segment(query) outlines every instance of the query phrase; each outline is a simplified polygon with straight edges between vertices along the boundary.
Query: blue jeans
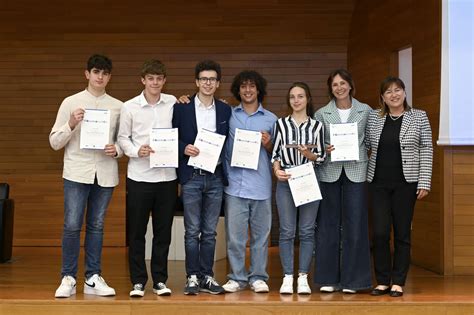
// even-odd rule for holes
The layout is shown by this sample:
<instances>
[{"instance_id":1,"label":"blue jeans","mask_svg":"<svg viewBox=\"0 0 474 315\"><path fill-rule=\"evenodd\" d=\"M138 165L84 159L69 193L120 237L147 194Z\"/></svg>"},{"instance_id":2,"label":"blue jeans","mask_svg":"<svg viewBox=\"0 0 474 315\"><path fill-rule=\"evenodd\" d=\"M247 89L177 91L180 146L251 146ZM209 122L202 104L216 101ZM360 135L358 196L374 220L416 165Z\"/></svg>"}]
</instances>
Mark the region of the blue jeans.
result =
<instances>
[{"instance_id":1,"label":"blue jeans","mask_svg":"<svg viewBox=\"0 0 474 315\"><path fill-rule=\"evenodd\" d=\"M223 189L222 175L220 171L214 174L206 173L205 175L193 174L193 177L181 187L181 194L183 202L184 212L185 242L185 263L187 276L195 275L199 278L206 276L213 276L213 270L216 240L216 229L222 205Z\"/></svg>"},{"instance_id":2,"label":"blue jeans","mask_svg":"<svg viewBox=\"0 0 474 315\"><path fill-rule=\"evenodd\" d=\"M76 278L78 267L78 260L80 248L80 234L83 223L85 209L87 205L86 222L86 230L84 246L85 250L85 274L86 278L101 273L101 255L103 239L103 231L105 214L114 189L113 187L102 187L97 184L97 180L92 184L86 184L70 181L64 178L64 227L62 243L62 268L61 275L64 276L68 275Z\"/></svg>"},{"instance_id":3,"label":"blue jeans","mask_svg":"<svg viewBox=\"0 0 474 315\"><path fill-rule=\"evenodd\" d=\"M299 217L298 224L300 245L299 246L299 267L298 272L305 273L309 273L309 269L311 264L314 247L315 221L317 216L320 200L316 201L300 206L297 208L294 203L288 182L284 182L278 181L276 189L276 202L278 210L280 224L279 249L281 262L284 274L293 274L294 270L294 244L297 221L297 214L299 211Z\"/></svg>"},{"instance_id":4,"label":"blue jeans","mask_svg":"<svg viewBox=\"0 0 474 315\"><path fill-rule=\"evenodd\" d=\"M334 286L339 289L363 290L371 287L371 271L368 228L367 188L365 182L359 183L350 181L343 171L339 179L334 183L321 182L322 199L317 220L316 236L315 283L325 286Z\"/></svg>"},{"instance_id":5,"label":"blue jeans","mask_svg":"<svg viewBox=\"0 0 474 315\"><path fill-rule=\"evenodd\" d=\"M262 280L267 281L269 277L266 271L268 256L268 240L271 227L271 198L264 200L256 200L237 197L231 195L225 194L225 216L227 249L228 259L231 268L231 272L228 276L228 278L238 282L244 287L247 283L252 283L257 280ZM245 267L246 246L249 228L250 228L250 268L248 273Z\"/></svg>"}]
</instances>

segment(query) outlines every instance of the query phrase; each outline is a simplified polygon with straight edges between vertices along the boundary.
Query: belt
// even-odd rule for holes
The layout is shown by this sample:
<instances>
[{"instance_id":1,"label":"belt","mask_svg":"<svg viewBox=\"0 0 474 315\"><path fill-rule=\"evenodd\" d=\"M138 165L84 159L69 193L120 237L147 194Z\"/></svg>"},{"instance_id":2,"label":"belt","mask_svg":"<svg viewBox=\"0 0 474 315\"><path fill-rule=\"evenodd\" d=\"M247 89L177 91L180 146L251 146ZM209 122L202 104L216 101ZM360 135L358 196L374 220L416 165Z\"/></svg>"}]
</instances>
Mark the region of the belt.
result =
<instances>
[{"instance_id":1,"label":"belt","mask_svg":"<svg viewBox=\"0 0 474 315\"><path fill-rule=\"evenodd\" d=\"M211 175L216 174L222 171L222 165L220 164L218 165L217 165L215 170L214 173L212 173L208 171L201 169L198 168L194 169L193 174L203 176L207 175Z\"/></svg>"}]
</instances>

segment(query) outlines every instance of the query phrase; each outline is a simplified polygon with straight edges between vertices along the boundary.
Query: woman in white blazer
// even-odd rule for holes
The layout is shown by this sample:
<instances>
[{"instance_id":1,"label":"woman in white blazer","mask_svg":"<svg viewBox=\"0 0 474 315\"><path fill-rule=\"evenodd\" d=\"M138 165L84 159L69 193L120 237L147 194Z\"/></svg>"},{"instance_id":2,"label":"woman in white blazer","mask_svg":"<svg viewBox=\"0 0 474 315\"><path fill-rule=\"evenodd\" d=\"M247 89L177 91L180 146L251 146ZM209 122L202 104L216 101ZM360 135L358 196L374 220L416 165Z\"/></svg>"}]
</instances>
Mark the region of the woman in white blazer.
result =
<instances>
[{"instance_id":1,"label":"woman in white blazer","mask_svg":"<svg viewBox=\"0 0 474 315\"><path fill-rule=\"evenodd\" d=\"M433 153L431 128L426 113L421 110L411 108L406 101L405 85L401 79L394 77L388 77L381 82L380 93L380 100L381 108L370 112L366 130L366 145L371 152L369 160L367 180L370 184L373 206L373 249L374 265L377 285L370 294L377 295L389 294L393 297L403 296L403 289L410 262L410 236L415 201L426 196L430 189ZM391 225L394 231L394 253L393 258L390 251L390 235Z\"/></svg>"}]
</instances>

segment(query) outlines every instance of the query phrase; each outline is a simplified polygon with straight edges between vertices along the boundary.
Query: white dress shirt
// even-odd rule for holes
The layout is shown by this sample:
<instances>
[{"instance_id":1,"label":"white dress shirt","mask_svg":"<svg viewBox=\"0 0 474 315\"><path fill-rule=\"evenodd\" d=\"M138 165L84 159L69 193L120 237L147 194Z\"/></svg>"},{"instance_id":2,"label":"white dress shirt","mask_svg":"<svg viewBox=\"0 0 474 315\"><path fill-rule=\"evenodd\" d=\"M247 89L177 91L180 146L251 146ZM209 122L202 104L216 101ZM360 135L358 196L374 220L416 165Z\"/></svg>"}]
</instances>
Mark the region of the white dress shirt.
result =
<instances>
[{"instance_id":1,"label":"white dress shirt","mask_svg":"<svg viewBox=\"0 0 474 315\"><path fill-rule=\"evenodd\" d=\"M197 128L198 130L202 128L216 133L216 110L214 97L211 105L207 106L203 104L200 100L196 94L195 99L195 107Z\"/></svg>"},{"instance_id":2,"label":"white dress shirt","mask_svg":"<svg viewBox=\"0 0 474 315\"><path fill-rule=\"evenodd\" d=\"M177 179L175 168L150 168L150 157L138 157L138 152L141 145L150 145L150 134L152 128L172 128L173 107L176 102L176 98L172 95L161 93L159 101L155 104L148 104L143 92L141 94L125 102L122 111L120 121L120 127L118 135L118 143L125 153L129 158L127 177L135 181L142 182L165 182Z\"/></svg>"},{"instance_id":3,"label":"white dress shirt","mask_svg":"<svg viewBox=\"0 0 474 315\"><path fill-rule=\"evenodd\" d=\"M77 108L92 109L105 109L110 110L109 144L115 144L118 127L120 113L123 103L105 93L98 97L91 94L87 89L64 99L58 111L57 118L49 136L50 145L55 150L59 150L65 148L64 155L63 178L74 182L86 184L93 184L96 177L98 185L104 187L113 187L119 184L117 158L123 154L118 145L116 145L117 153L116 158L109 156L105 154L104 150L86 149L80 149L80 140L81 122L72 131L69 125L70 116Z\"/></svg>"}]
</instances>

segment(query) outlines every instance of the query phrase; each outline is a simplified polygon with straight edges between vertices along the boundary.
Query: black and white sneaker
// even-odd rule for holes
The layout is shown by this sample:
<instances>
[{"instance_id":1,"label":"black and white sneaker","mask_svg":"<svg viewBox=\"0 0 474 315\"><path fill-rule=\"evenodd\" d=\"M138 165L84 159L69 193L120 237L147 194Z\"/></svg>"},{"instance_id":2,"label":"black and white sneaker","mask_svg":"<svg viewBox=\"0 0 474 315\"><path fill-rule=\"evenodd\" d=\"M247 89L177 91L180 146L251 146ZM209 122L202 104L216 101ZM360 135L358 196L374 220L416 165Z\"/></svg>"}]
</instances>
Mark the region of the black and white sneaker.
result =
<instances>
[{"instance_id":1,"label":"black and white sneaker","mask_svg":"<svg viewBox=\"0 0 474 315\"><path fill-rule=\"evenodd\" d=\"M171 289L168 288L164 283L160 282L153 286L153 292L158 295L161 296L167 296L171 295Z\"/></svg>"},{"instance_id":2,"label":"black and white sneaker","mask_svg":"<svg viewBox=\"0 0 474 315\"><path fill-rule=\"evenodd\" d=\"M114 289L108 286L104 279L98 274L95 274L89 278L85 280L84 289L84 294L91 294L101 296L115 296L116 293Z\"/></svg>"},{"instance_id":3,"label":"black and white sneaker","mask_svg":"<svg viewBox=\"0 0 474 315\"><path fill-rule=\"evenodd\" d=\"M199 291L208 293L213 294L221 294L225 292L225 291L222 286L220 286L214 278L210 276L205 276L205 278L200 282L199 287Z\"/></svg>"},{"instance_id":4,"label":"black and white sneaker","mask_svg":"<svg viewBox=\"0 0 474 315\"><path fill-rule=\"evenodd\" d=\"M140 283L136 284L134 284L131 291L130 292L130 297L143 297L145 293L144 285Z\"/></svg>"},{"instance_id":5,"label":"black and white sneaker","mask_svg":"<svg viewBox=\"0 0 474 315\"><path fill-rule=\"evenodd\" d=\"M199 282L196 275L192 275L188 277L187 280L184 290L184 294L187 295L197 295L199 292Z\"/></svg>"}]
</instances>

